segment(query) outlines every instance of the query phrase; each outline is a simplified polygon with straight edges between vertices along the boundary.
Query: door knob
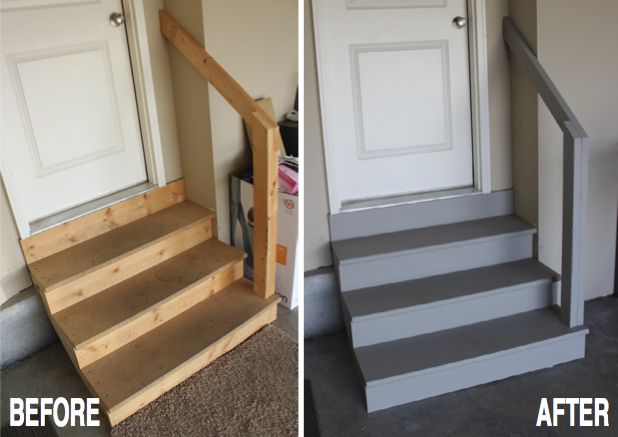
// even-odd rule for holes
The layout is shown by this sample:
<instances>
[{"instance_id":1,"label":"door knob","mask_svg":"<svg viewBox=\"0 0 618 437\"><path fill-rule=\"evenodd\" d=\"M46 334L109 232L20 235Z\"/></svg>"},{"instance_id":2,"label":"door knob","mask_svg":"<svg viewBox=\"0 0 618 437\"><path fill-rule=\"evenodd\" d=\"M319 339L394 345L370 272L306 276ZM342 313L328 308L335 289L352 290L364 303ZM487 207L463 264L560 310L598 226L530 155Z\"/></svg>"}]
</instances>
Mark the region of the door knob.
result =
<instances>
[{"instance_id":1,"label":"door knob","mask_svg":"<svg viewBox=\"0 0 618 437\"><path fill-rule=\"evenodd\" d=\"M467 19L461 16L456 16L452 21L454 26L459 29L464 28L467 24Z\"/></svg>"},{"instance_id":2,"label":"door knob","mask_svg":"<svg viewBox=\"0 0 618 437\"><path fill-rule=\"evenodd\" d=\"M114 27L118 27L125 23L125 18L123 14L121 13L115 12L110 15L109 20L110 18L110 24Z\"/></svg>"}]
</instances>

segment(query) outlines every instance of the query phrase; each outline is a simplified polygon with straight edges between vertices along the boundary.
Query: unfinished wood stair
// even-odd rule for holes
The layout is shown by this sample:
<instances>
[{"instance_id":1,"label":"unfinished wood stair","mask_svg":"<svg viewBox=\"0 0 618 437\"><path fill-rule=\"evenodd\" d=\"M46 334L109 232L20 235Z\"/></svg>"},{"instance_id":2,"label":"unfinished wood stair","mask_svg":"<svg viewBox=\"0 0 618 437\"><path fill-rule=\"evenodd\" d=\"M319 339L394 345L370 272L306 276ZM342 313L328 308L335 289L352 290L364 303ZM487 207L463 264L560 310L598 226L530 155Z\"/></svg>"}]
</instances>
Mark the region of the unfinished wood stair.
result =
<instances>
[{"instance_id":1,"label":"unfinished wood stair","mask_svg":"<svg viewBox=\"0 0 618 437\"><path fill-rule=\"evenodd\" d=\"M51 320L71 359L91 392L98 397L112 425L117 424L240 343L276 318L277 297L263 298L254 295L251 283L242 277L245 254L213 238L214 213L185 200L184 182L180 180L161 188L100 210L22 240L22 247L34 282L40 293Z\"/></svg>"},{"instance_id":2,"label":"unfinished wood stair","mask_svg":"<svg viewBox=\"0 0 618 437\"><path fill-rule=\"evenodd\" d=\"M374 411L582 358L585 353L585 340L588 330L582 325L570 327L561 320L554 291L560 280L560 276L533 257L533 239L536 229L513 214L513 192L505 191L488 194L478 194L375 209L346 212L331 216L332 247L340 283L342 307L350 341L362 381L368 411Z\"/></svg>"}]
</instances>

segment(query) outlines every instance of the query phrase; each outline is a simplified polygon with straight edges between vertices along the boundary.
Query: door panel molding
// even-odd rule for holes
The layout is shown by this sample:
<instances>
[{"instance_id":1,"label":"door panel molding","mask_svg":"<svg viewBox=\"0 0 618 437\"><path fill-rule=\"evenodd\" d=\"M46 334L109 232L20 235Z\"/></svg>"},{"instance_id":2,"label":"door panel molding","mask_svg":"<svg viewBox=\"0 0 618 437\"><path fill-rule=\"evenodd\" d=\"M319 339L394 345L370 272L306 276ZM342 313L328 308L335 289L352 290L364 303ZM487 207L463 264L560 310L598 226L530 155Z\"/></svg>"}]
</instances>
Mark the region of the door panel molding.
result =
<instances>
[{"instance_id":1,"label":"door panel molding","mask_svg":"<svg viewBox=\"0 0 618 437\"><path fill-rule=\"evenodd\" d=\"M9 11L27 9L32 9L52 7L72 6L74 5L98 3L101 1L99 0L0 0L0 11Z\"/></svg>"},{"instance_id":2,"label":"door panel molding","mask_svg":"<svg viewBox=\"0 0 618 437\"><path fill-rule=\"evenodd\" d=\"M125 143L122 133L121 123L118 116L120 109L118 104L116 88L114 84L108 45L106 41L102 41L87 44L65 47L56 47L33 52L17 53L6 57L7 63L14 86L18 107L20 111L26 137L35 166L36 176L41 177L115 153L122 152L125 148ZM23 70L19 68L24 65L52 59L84 54L97 53L101 53L108 97L108 112L110 124L108 131L111 137L109 145L101 147L89 153L81 153L75 156L62 158L56 162L47 162L46 155L50 155L42 150L44 139L49 137L49 126L43 126L44 132L40 132L33 120L37 116L30 111L29 99L44 90L53 90L57 92L62 84L40 83L28 83ZM86 102L80 102L79 111L83 113ZM54 130L64 131L61 125L55 124ZM68 116L64 118L70 125L73 117ZM33 93L27 92L30 87L36 88ZM86 62L85 65L93 66L93 62ZM85 74L83 81L92 76ZM66 130L72 130L68 125ZM81 144L88 144L86 140ZM66 98L68 92L63 95Z\"/></svg>"},{"instance_id":3,"label":"door panel molding","mask_svg":"<svg viewBox=\"0 0 618 437\"><path fill-rule=\"evenodd\" d=\"M451 107L449 103L451 99L448 60L448 41L443 40L436 41L356 44L351 44L350 49L352 72L352 81L357 149L357 155L359 159L371 159L417 153L429 151L447 150L452 149ZM389 147L368 147L367 135L368 121L371 117L364 118L365 108L369 109L372 105L368 101L366 106L363 97L363 87L361 81L363 76L369 76L362 72L361 62L359 58L362 54L377 53L422 51L423 50L439 50L440 54L441 71L442 115L442 134L443 140L435 142L427 141L420 144L411 144ZM415 127L408 124L399 123L400 127L410 131ZM401 99L401 94L392 97Z\"/></svg>"}]
</instances>

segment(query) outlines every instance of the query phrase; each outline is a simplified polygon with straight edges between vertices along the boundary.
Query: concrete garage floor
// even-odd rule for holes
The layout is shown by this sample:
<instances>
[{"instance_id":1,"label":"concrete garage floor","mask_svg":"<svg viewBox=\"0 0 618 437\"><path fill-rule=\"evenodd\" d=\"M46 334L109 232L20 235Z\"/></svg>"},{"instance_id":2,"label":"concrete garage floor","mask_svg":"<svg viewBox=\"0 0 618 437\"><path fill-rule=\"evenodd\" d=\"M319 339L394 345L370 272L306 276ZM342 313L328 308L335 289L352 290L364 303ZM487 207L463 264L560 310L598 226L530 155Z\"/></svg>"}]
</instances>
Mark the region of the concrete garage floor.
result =
<instances>
[{"instance_id":1,"label":"concrete garage floor","mask_svg":"<svg viewBox=\"0 0 618 437\"><path fill-rule=\"evenodd\" d=\"M1 408L0 413L0 428L8 423L9 403L9 397L63 397L67 398L76 397L86 398L90 396L61 344L58 342L53 345L35 354L31 357L1 372L0 377ZM106 436L110 435L110 429L105 418L100 416L101 428L75 427L55 428L59 437L93 437ZM296 341L298 340L298 309L291 311L279 305L278 312L278 317L274 324Z\"/></svg>"},{"instance_id":2,"label":"concrete garage floor","mask_svg":"<svg viewBox=\"0 0 618 437\"><path fill-rule=\"evenodd\" d=\"M618 299L609 297L586 302L585 320L590 332L587 338L586 358L581 360L492 383L368 414L365 412L363 395L345 333L336 334L305 341L305 379L311 379L321 437L340 436L498 436L576 436L617 435L618 419ZM541 397L606 397L610 404L610 428L568 428L568 419L562 418L558 428L535 428Z\"/></svg>"}]
</instances>

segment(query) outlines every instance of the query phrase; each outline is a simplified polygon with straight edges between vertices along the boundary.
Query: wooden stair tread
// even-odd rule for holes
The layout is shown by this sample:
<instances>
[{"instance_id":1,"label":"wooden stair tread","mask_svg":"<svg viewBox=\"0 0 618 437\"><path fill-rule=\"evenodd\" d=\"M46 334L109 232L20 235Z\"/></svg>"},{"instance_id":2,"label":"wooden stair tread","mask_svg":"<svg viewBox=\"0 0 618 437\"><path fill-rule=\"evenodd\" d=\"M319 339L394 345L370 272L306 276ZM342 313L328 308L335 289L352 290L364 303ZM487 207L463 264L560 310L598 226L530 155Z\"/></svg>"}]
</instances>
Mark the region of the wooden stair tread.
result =
<instances>
[{"instance_id":1,"label":"wooden stair tread","mask_svg":"<svg viewBox=\"0 0 618 437\"><path fill-rule=\"evenodd\" d=\"M178 204L112 230L30 264L29 268L38 287L46 291L50 288L61 284L65 281L113 260L118 257L140 248L190 224L214 217L213 213L190 202L186 201Z\"/></svg>"},{"instance_id":2,"label":"wooden stair tread","mask_svg":"<svg viewBox=\"0 0 618 437\"><path fill-rule=\"evenodd\" d=\"M512 287L528 283L542 281L548 282L559 276L535 259L525 259L512 262L428 277L350 291L342 294L342 298L352 320L361 320L369 317L380 316L386 312L445 302L452 299L457 299L485 292Z\"/></svg>"},{"instance_id":3,"label":"wooden stair tread","mask_svg":"<svg viewBox=\"0 0 618 437\"><path fill-rule=\"evenodd\" d=\"M250 321L269 309L276 311L276 305L279 299L276 295L264 300L252 292L252 283L245 279L241 279L215 295L183 313L181 317L177 317L110 354L83 368L81 372L86 383L100 399L109 413L112 424L118 421L115 411L128 408L132 410L130 414L172 387L162 382L165 378L174 378L174 373L182 371L181 367L199 355L210 354L213 360L236 345L235 337L241 336L243 340L254 332L241 332ZM141 396L147 396L152 391L152 397L144 402ZM183 377L172 384L175 385L185 378ZM140 405L127 405L134 403Z\"/></svg>"},{"instance_id":4,"label":"wooden stair tread","mask_svg":"<svg viewBox=\"0 0 618 437\"><path fill-rule=\"evenodd\" d=\"M192 248L137 275L57 313L54 317L58 326L75 347L103 332L154 306L169 297L226 267L245 258L244 253L215 239L211 239Z\"/></svg>"},{"instance_id":5,"label":"wooden stair tread","mask_svg":"<svg viewBox=\"0 0 618 437\"><path fill-rule=\"evenodd\" d=\"M333 253L340 264L352 263L363 258L369 258L416 250L426 250L438 246L463 243L468 241L496 237L503 235L526 234L536 233L536 229L514 215L508 215L482 219L414 229L337 241L332 242Z\"/></svg>"},{"instance_id":6,"label":"wooden stair tread","mask_svg":"<svg viewBox=\"0 0 618 437\"><path fill-rule=\"evenodd\" d=\"M429 371L438 367L457 364L467 360L475 359L544 341L558 340L564 336L576 333L587 334L587 329L583 327L570 328L562 323L554 308L547 308L446 330L354 349L358 364L367 385L391 382L400 377L411 376L417 372Z\"/></svg>"}]
</instances>

